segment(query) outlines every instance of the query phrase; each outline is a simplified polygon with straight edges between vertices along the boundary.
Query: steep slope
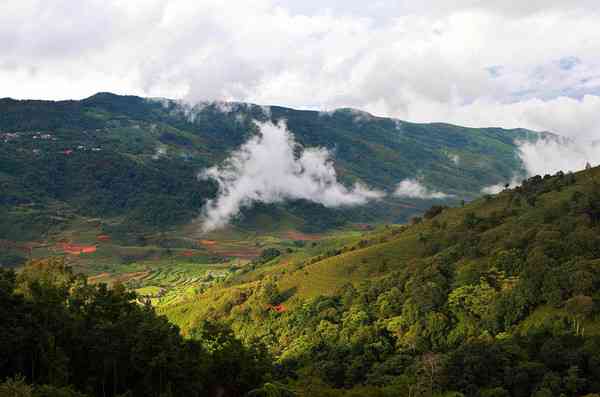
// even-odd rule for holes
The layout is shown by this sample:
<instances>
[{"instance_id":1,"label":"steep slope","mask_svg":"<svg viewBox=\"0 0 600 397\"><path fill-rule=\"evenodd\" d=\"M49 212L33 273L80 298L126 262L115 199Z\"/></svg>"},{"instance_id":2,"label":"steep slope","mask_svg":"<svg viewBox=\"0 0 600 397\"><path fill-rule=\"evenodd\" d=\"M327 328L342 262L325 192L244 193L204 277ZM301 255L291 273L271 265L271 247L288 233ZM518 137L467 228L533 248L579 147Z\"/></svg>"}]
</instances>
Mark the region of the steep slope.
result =
<instances>
[{"instance_id":1,"label":"steep slope","mask_svg":"<svg viewBox=\"0 0 600 397\"><path fill-rule=\"evenodd\" d=\"M404 395L419 388L461 392L467 395L556 395L581 395L600 391L598 357L600 350L600 167L577 173L531 178L518 188L482 198L460 208L434 207L410 226L383 227L362 237L336 245L317 246L236 271L223 283L176 304L158 307L188 333L203 319L228 321L240 336L249 340L259 338L269 345L284 367L301 374L299 388L309 395L312 387L332 388L365 387L362 395ZM424 374L430 375L422 384Z\"/></svg>"},{"instance_id":2,"label":"steep slope","mask_svg":"<svg viewBox=\"0 0 600 397\"><path fill-rule=\"evenodd\" d=\"M0 238L25 240L38 237L49 230L49 225L65 225L72 216L101 217L108 220L107 233L128 233L159 230L187 222L198 215L207 198L214 197L216 187L212 182L196 180L197 172L219 162L256 132L254 121L285 121L299 143L305 146L322 146L334 151L338 176L345 184L361 181L374 188L392 192L399 181L419 177L424 185L454 195L450 200L471 199L478 196L483 186L504 182L520 172L522 165L516 153L515 140L536 139L539 135L527 130L473 129L443 124L417 124L376 117L349 108L327 113L236 103L203 103L192 107L173 101L101 93L80 101L32 101L0 100L0 215L7 220L0 229ZM431 204L429 200L389 198L371 207L337 211L301 201L285 205L262 206L262 214L273 219L284 217L297 220L298 228L324 229L351 221L401 221ZM241 224L252 229L252 221ZM246 219L252 219L250 210Z\"/></svg>"}]
</instances>

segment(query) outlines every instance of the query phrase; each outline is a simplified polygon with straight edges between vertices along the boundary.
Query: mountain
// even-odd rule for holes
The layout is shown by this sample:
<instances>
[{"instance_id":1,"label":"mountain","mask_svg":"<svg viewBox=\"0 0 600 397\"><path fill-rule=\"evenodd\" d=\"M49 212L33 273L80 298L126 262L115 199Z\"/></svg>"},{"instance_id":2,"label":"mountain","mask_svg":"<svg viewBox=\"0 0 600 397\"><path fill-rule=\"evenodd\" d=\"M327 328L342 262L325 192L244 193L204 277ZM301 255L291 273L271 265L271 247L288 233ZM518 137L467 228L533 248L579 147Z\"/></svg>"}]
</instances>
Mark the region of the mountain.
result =
<instances>
[{"instance_id":1,"label":"mountain","mask_svg":"<svg viewBox=\"0 0 600 397\"><path fill-rule=\"evenodd\" d=\"M433 207L411 225L382 227L361 236L334 236L291 249L281 247L248 266L233 268L223 282L181 296L179 300L155 299L156 307L189 334L205 320L229 323L239 337L247 341L260 340L269 347L288 382L302 392L298 395L357 396L437 395L442 396L591 396L600 391L600 174L600 167L577 173L529 178L523 185L495 196L486 196L459 208Z\"/></svg>"},{"instance_id":2,"label":"mountain","mask_svg":"<svg viewBox=\"0 0 600 397\"><path fill-rule=\"evenodd\" d=\"M160 269L171 272L138 271L133 265L110 287L93 278L74 273L63 255L31 261L18 272L0 267L0 352L0 396L146 396L150 395L330 397L465 396L597 396L600 390L600 167L573 174L529 178L519 187L454 208L434 206L410 225L381 226L364 234L335 233L317 240L296 234L294 243L272 240L259 257L249 263L216 264L200 278L199 263L160 263ZM176 296L164 291L172 286Z\"/></svg>"},{"instance_id":3,"label":"mountain","mask_svg":"<svg viewBox=\"0 0 600 397\"><path fill-rule=\"evenodd\" d=\"M522 171L522 164L516 153L515 140L537 139L540 134L525 130L507 130L496 128L474 129L444 124L419 124L378 117L352 109L342 109L331 112L302 111L275 106L266 107L242 103L203 103L192 106L165 99L153 99L101 93L80 101L47 101L0 99L0 216L5 220L0 227L0 239L23 240L39 239L55 230L67 227L81 217L102 219L105 233L118 237L153 233L188 223L197 217L206 200L216 195L216 183L195 178L198 172L221 161L258 131L253 121L286 121L297 142L306 147L320 146L332 150L339 179L346 184L360 181L373 188L393 192L397 183L408 178L418 178L425 186L452 195L440 201L457 202L462 199L469 200L479 196L482 187L507 181ZM268 219L270 225L282 225L306 231L319 231L351 222L403 221L431 205L432 201L406 198L388 198L372 205L331 211L321 205L300 200L282 205L264 205L244 211L236 223L245 229L257 229L256 218Z\"/></svg>"},{"instance_id":4,"label":"mountain","mask_svg":"<svg viewBox=\"0 0 600 397\"><path fill-rule=\"evenodd\" d=\"M503 182L522 171L515 140L537 139L540 134L524 130L472 129L442 124L416 124L376 117L349 108L325 113L234 103L209 103L187 106L171 100L119 96L103 93L81 101L56 102L0 100L0 264L14 266L30 259L18 273L0 266L0 352L0 393L30 395L129 395L370 396L595 396L600 389L600 168L528 178L519 187L480 197L482 187ZM296 140L306 147L323 146L334 152L339 179L348 186L357 181L391 193L403 179L418 177L426 187L454 196L427 200L392 198L349 209L334 210L301 199L278 205L258 204L244 211L233 227L206 235L198 232L198 211L218 192L215 183L197 178L198 171L219 163L259 131L253 120L275 122L285 119ZM410 224L384 224L404 220L413 216Z\"/></svg>"}]
</instances>

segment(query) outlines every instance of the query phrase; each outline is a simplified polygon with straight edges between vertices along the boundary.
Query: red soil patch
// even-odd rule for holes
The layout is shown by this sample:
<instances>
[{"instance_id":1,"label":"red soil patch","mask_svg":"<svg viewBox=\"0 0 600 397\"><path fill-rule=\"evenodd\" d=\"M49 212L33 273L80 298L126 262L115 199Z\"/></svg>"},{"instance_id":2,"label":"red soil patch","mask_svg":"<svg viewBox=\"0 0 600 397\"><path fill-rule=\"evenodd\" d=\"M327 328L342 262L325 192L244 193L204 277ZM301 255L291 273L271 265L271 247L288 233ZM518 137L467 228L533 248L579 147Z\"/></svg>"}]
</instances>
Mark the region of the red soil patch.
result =
<instances>
[{"instance_id":1,"label":"red soil patch","mask_svg":"<svg viewBox=\"0 0 600 397\"><path fill-rule=\"evenodd\" d=\"M310 235L299 232L298 231L290 230L285 233L286 237L292 240L307 241L314 241L321 240L322 236L314 234Z\"/></svg>"},{"instance_id":2,"label":"red soil patch","mask_svg":"<svg viewBox=\"0 0 600 397\"><path fill-rule=\"evenodd\" d=\"M181 256L190 257L194 256L196 254L192 251L189 250L185 251L180 254Z\"/></svg>"},{"instance_id":3,"label":"red soil patch","mask_svg":"<svg viewBox=\"0 0 600 397\"><path fill-rule=\"evenodd\" d=\"M73 255L77 255L91 253L96 252L98 246L92 245L87 246L85 245L79 245L67 243L60 243L59 248L65 253Z\"/></svg>"},{"instance_id":4,"label":"red soil patch","mask_svg":"<svg viewBox=\"0 0 600 397\"><path fill-rule=\"evenodd\" d=\"M207 246L213 246L217 244L217 242L213 240L201 240L199 241L200 245Z\"/></svg>"},{"instance_id":5,"label":"red soil patch","mask_svg":"<svg viewBox=\"0 0 600 397\"><path fill-rule=\"evenodd\" d=\"M271 305L267 306L270 307L268 308L278 313L282 313L287 311L287 308L282 304L278 304L280 305Z\"/></svg>"},{"instance_id":6,"label":"red soil patch","mask_svg":"<svg viewBox=\"0 0 600 397\"><path fill-rule=\"evenodd\" d=\"M110 241L111 239L112 238L108 235L98 235L97 238L98 241Z\"/></svg>"}]
</instances>

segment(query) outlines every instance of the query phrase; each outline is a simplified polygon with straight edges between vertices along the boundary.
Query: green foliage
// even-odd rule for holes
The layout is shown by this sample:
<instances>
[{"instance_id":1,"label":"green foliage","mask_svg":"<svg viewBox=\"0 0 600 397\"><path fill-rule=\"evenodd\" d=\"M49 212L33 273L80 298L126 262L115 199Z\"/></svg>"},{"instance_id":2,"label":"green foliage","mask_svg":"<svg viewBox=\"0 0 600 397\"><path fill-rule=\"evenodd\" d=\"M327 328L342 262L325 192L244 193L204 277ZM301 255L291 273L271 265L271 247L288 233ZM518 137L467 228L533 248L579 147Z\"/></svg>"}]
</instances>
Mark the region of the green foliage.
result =
<instances>
[{"instance_id":1,"label":"green foliage","mask_svg":"<svg viewBox=\"0 0 600 397\"><path fill-rule=\"evenodd\" d=\"M255 389L251 391L246 394L247 397L294 397L296 394L284 385L277 383L272 383L266 382L261 388Z\"/></svg>"},{"instance_id":2,"label":"green foliage","mask_svg":"<svg viewBox=\"0 0 600 397\"><path fill-rule=\"evenodd\" d=\"M264 250L263 250L261 254L258 258L253 261L258 264L263 264L269 262L274 259L280 256L282 252L275 248L268 248Z\"/></svg>"},{"instance_id":3,"label":"green foliage","mask_svg":"<svg viewBox=\"0 0 600 397\"><path fill-rule=\"evenodd\" d=\"M18 133L17 138L0 142L0 217L10 221L0 224L0 239L34 239L54 228L67 223L65 209L82 216L112 218L106 231L125 241L129 235L165 230L197 217L206 200L215 197L215 183L196 179L198 171L221 160L257 131L251 120L274 121L284 120L303 146L322 146L335 151L337 171L345 184L361 181L375 188L386 189L404 179L420 174L428 184L462 198L475 198L483 186L506 180L523 167L515 155L515 139L534 139L538 136L526 130L473 129L443 124L417 124L357 114L354 110L339 110L329 115L272 106L269 116L261 107L248 104L231 104L231 111L224 112L215 104L186 111L174 102L160 102L137 97L100 93L81 101L32 101L0 100L0 132ZM262 228L258 214L276 221L283 215L305 231L314 232L334 228L349 222L401 221L432 204L431 200L409 200L415 209L408 208L405 201L390 199L359 208L335 210L301 200L246 210L237 223L249 229ZM582 201L588 213L596 219L597 208ZM453 154L461 157L461 168L452 162Z\"/></svg>"},{"instance_id":4,"label":"green foliage","mask_svg":"<svg viewBox=\"0 0 600 397\"><path fill-rule=\"evenodd\" d=\"M429 219L435 218L436 216L440 214L448 207L445 206L435 205L431 207L423 214L424 218Z\"/></svg>"},{"instance_id":5,"label":"green foliage","mask_svg":"<svg viewBox=\"0 0 600 397\"><path fill-rule=\"evenodd\" d=\"M597 248L600 228L588 211L590 202L594 203L599 168L582 174L530 179L520 188L458 208L443 210L416 223L372 238L361 238L351 249L331 247L298 266L284 253L278 263L248 271L243 279L231 279L226 286L212 286L194 303L173 306L181 311L198 305L211 307L205 315L230 323L237 335L248 341L261 339L277 359L280 373L308 380L295 383L301 395L437 395L491 396L580 395L600 392L599 378L600 332L599 324L600 253ZM263 308L270 302L281 303L287 310L279 312ZM245 299L240 299L232 291L244 291ZM570 201L574 191L578 191L576 204Z\"/></svg>"},{"instance_id":6,"label":"green foliage","mask_svg":"<svg viewBox=\"0 0 600 397\"><path fill-rule=\"evenodd\" d=\"M8 378L4 383L0 384L0 395L8 397L31 397L33 394L33 388L25 382L24 378L18 376L14 378Z\"/></svg>"},{"instance_id":7,"label":"green foliage","mask_svg":"<svg viewBox=\"0 0 600 397\"><path fill-rule=\"evenodd\" d=\"M28 383L42 386L28 387L22 378L6 381L0 388L15 390L16 395L75 397L84 394L103 396L129 395L134 396L169 395L203 396L218 390L235 395L240 395L261 385L271 371L271 359L262 346L245 346L225 327L207 324L194 340L186 340L181 337L179 329L164 318L156 315L152 307L135 303L135 294L118 285L111 289L103 284L96 286L87 285L85 278L75 274L63 263L56 260L32 262L17 278L12 271L0 270L0 314L3 320L0 326L0 378L23 375Z\"/></svg>"},{"instance_id":8,"label":"green foliage","mask_svg":"<svg viewBox=\"0 0 600 397\"><path fill-rule=\"evenodd\" d=\"M90 395L255 395L392 396L402 395L491 396L587 395L600 392L600 169L591 169L581 173L534 176L519 187L448 210L437 204L410 225L380 230L352 240L255 245L273 247L248 266L235 266L225 280L193 291L184 290L178 300L154 300L192 339L183 339L177 327L157 315L149 304L135 303L136 296L122 287L90 286L59 260L33 262L19 274L0 270L0 378L13 377L4 384L33 393L46 387L49 393L68 393L64 387ZM79 215L109 217L102 230L122 241L149 244L151 234L196 216L204 200L214 196L216 186L193 179L198 169L215 163L256 131L238 115L267 120L261 108L241 104L224 113L212 105L198 111L194 122L183 117L173 103L165 106L138 98L101 94L80 102L57 103L1 100L2 129L22 130L24 139L0 145L0 182L8 193L0 197L0 237L39 236ZM301 144L336 148L336 166L344 183L361 180L381 189L424 170L423 180L459 197L472 198L485 185L508 179L520 166L514 155L514 138L527 138L527 131L473 130L449 125L400 123L343 110L326 115L272 107L271 120L285 119ZM405 212L405 203L387 202L353 210L332 210L300 200L283 205L257 205L236 222L246 230L290 230L290 224L315 231L362 219L406 219L432 202L414 202L418 208ZM102 146L102 151L65 154L61 150L81 144ZM33 130L52 130L58 141L33 142ZM459 154L469 175L450 163L448 154ZM168 154L155 160L157 144L165 145ZM171 271L151 269L149 279ZM162 288L159 282L129 286ZM44 149L43 154L32 156L33 150ZM179 269L195 275L199 270Z\"/></svg>"}]
</instances>

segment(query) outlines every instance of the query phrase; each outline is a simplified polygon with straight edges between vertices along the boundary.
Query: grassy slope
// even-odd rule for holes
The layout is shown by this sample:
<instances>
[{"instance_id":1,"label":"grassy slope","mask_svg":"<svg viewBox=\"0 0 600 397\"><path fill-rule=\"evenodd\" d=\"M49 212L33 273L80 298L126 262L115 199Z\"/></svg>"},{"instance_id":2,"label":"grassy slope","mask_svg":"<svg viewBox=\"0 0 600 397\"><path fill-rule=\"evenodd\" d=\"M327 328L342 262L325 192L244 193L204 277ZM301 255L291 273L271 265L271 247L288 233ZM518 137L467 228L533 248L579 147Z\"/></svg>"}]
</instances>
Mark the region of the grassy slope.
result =
<instances>
[{"instance_id":1,"label":"grassy slope","mask_svg":"<svg viewBox=\"0 0 600 397\"><path fill-rule=\"evenodd\" d=\"M203 318L208 317L228 306L230 301L242 291L250 291L266 278L276 280L279 290L288 293L286 304L292 309L312 298L322 295L333 295L346 283L359 284L366 279L376 279L396 270L405 270L411 273L420 260L431 255L420 240L425 236L435 234L438 224L445 224L448 231L460 226L469 212L484 219L501 212L509 206L512 199L511 192L504 192L492 198L487 197L476 200L462 208L454 208L443 212L435 218L435 222L429 220L417 225L380 228L361 237L357 236L338 240L334 238L319 243L319 247L304 250L299 253L290 254L240 276L233 274L224 285L217 286L175 305L160 306L159 310L183 328L184 332ZM522 237L517 231L521 232L529 228L542 228L548 213L563 208L575 191L586 189L600 182L600 167L576 174L576 183L559 191L555 190L539 195L535 208L524 205L523 210L503 218L501 223L481 233L479 245L484 253L479 257L459 259L456 265L456 279L463 277L462 273L475 269L482 271L489 269L492 254ZM543 306L534 311L520 328L526 330L533 324L538 324L546 319L564 315L564 310ZM600 334L600 322L587 320L586 332ZM363 249L358 244L360 240L368 240ZM346 252L331 256L336 249Z\"/></svg>"}]
</instances>

